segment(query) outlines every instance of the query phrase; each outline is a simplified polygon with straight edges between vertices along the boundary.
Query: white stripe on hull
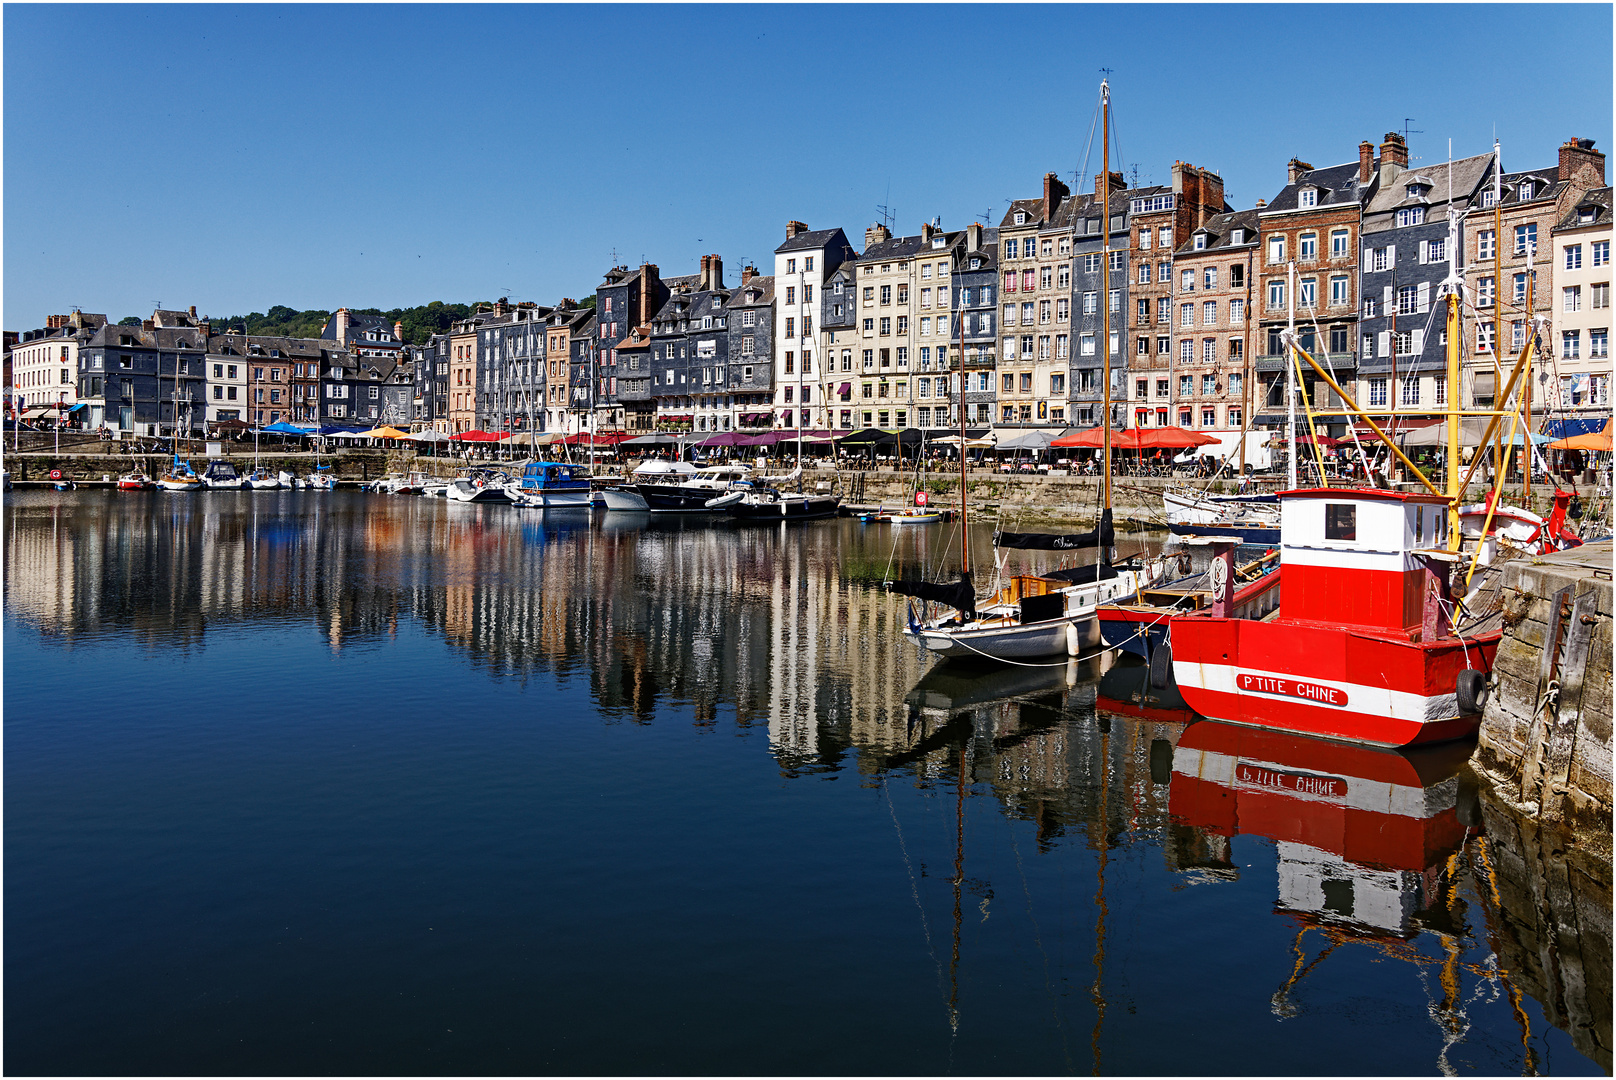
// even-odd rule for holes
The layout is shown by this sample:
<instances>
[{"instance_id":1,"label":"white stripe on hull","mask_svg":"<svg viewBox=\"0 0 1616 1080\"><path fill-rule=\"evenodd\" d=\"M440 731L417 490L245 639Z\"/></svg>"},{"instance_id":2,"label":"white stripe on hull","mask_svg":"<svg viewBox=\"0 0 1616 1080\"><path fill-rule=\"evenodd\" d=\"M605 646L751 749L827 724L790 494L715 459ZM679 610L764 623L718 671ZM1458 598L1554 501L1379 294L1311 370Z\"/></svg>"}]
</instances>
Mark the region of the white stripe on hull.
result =
<instances>
[{"instance_id":1,"label":"white stripe on hull","mask_svg":"<svg viewBox=\"0 0 1616 1080\"><path fill-rule=\"evenodd\" d=\"M1175 655L1173 663L1175 681L1180 688L1202 689L1265 701L1279 701L1295 706L1311 706L1321 713L1360 713L1420 724L1449 719L1459 714L1456 693L1427 696L1378 686L1327 679L1304 673L1267 671L1230 665L1178 660ZM1314 703L1297 696L1241 689L1237 682L1237 673L1306 683L1341 690L1346 696L1347 704L1343 707Z\"/></svg>"}]
</instances>

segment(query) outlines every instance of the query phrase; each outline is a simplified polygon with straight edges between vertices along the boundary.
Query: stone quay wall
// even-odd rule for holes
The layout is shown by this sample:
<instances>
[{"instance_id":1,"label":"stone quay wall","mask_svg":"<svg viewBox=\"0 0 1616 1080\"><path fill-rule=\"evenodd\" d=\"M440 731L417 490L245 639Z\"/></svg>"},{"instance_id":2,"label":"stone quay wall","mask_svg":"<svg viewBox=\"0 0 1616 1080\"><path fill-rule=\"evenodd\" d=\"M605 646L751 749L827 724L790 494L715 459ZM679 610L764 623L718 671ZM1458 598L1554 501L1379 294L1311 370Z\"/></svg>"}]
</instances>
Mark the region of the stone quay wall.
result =
<instances>
[{"instance_id":1,"label":"stone quay wall","mask_svg":"<svg viewBox=\"0 0 1616 1080\"><path fill-rule=\"evenodd\" d=\"M1504 569L1504 632L1494 668L1493 683L1483 717L1474 764L1502 799L1545 828L1566 830L1580 848L1610 861L1612 820L1612 542L1607 540L1537 558L1516 560Z\"/></svg>"}]
</instances>

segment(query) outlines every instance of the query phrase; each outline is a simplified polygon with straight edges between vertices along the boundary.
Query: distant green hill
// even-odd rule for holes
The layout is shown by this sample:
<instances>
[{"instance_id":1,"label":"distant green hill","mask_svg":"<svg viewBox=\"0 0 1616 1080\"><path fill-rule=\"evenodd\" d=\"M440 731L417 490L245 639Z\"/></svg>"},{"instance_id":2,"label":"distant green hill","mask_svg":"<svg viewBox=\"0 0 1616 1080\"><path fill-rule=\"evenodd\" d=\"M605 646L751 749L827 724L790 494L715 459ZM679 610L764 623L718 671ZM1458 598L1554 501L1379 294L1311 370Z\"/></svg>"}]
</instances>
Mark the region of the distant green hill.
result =
<instances>
[{"instance_id":1,"label":"distant green hill","mask_svg":"<svg viewBox=\"0 0 1616 1080\"><path fill-rule=\"evenodd\" d=\"M270 308L267 313L253 312L244 316L210 317L211 326L217 331L230 327L245 327L246 334L314 338L319 336L332 312L315 309L298 311L286 306L278 305ZM423 344L435 333L446 333L454 321L464 318L475 310L476 304L434 302L410 308L380 309L349 309L356 314L380 315L392 322L402 322L406 344Z\"/></svg>"}]
</instances>

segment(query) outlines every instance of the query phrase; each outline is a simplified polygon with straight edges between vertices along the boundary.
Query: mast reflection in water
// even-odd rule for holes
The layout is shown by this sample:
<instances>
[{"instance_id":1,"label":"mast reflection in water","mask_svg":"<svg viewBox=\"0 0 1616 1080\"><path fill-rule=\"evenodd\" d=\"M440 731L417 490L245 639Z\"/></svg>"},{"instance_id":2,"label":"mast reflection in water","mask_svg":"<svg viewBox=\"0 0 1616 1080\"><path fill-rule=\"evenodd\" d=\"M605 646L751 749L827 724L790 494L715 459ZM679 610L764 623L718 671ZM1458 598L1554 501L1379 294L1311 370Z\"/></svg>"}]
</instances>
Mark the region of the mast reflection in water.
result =
<instances>
[{"instance_id":1,"label":"mast reflection in water","mask_svg":"<svg viewBox=\"0 0 1616 1080\"><path fill-rule=\"evenodd\" d=\"M948 529L895 530L848 521L754 528L626 515L544 514L410 498L301 492L116 495L12 492L5 506L7 1064L11 1072L1088 1073L1598 1072L1609 1068L1609 973L1585 972L1593 1018L1563 991L1571 976L1537 970L1506 873L1515 873L1460 794L1463 774L1397 763L1384 775L1304 748L1220 744L1135 666L1076 660L1038 668L938 668L901 638L903 607L879 582L947 565ZM1372 823L1367 848L1350 824L1365 786L1424 816Z\"/></svg>"}]
</instances>

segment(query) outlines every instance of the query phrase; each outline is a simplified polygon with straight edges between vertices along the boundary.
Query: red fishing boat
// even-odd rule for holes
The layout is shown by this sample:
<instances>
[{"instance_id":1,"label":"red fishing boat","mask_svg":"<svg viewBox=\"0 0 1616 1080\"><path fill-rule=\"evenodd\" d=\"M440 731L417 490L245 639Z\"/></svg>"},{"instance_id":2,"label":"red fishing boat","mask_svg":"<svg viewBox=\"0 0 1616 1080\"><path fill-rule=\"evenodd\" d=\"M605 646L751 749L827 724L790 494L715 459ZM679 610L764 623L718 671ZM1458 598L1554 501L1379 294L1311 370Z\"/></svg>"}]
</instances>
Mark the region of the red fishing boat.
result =
<instances>
[{"instance_id":1,"label":"red fishing boat","mask_svg":"<svg viewBox=\"0 0 1616 1080\"><path fill-rule=\"evenodd\" d=\"M1460 738L1475 731L1501 630L1456 635L1452 627L1451 571L1461 556L1447 549L1449 497L1435 494L1328 488L1281 492L1281 557L1286 583L1277 611L1262 619L1240 618L1233 605L1233 543L1220 543L1218 556L1227 566L1211 609L1171 619L1171 663L1179 691L1190 708L1211 719L1390 747Z\"/></svg>"}]
</instances>

